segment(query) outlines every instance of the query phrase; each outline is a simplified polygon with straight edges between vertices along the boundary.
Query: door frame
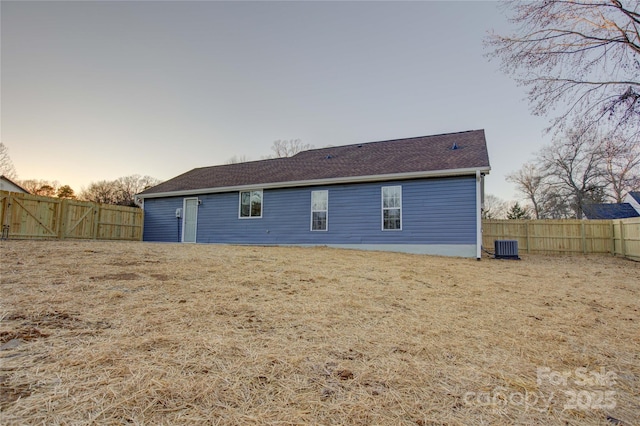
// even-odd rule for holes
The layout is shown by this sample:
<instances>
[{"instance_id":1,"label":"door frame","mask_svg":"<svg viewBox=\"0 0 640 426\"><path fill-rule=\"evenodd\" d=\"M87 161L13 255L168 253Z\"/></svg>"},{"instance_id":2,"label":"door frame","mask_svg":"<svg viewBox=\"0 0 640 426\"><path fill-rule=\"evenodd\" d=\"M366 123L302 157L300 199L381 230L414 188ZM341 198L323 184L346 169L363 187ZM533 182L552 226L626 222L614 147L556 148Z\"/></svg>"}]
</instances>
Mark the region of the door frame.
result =
<instances>
[{"instance_id":1,"label":"door frame","mask_svg":"<svg viewBox=\"0 0 640 426\"><path fill-rule=\"evenodd\" d=\"M181 243L197 243L197 235L198 213L198 209L200 202L198 197L188 197L183 199L182 220L182 224ZM195 229L194 236L194 241L185 242L184 237L185 237L185 233L187 214L187 201L191 200L196 200L195 209L195 221L194 225Z\"/></svg>"}]
</instances>

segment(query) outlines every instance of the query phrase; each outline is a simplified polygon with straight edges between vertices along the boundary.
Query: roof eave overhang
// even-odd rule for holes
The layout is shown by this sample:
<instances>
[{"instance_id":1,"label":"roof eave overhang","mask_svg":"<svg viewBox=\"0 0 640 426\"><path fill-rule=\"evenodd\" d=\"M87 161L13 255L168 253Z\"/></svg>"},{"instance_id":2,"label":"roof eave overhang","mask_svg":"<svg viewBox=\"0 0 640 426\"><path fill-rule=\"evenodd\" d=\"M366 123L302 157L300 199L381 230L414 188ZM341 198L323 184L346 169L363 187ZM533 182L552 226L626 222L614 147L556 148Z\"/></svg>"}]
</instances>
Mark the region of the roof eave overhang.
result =
<instances>
[{"instance_id":1,"label":"roof eave overhang","mask_svg":"<svg viewBox=\"0 0 640 426\"><path fill-rule=\"evenodd\" d=\"M309 180L292 181L265 183L209 188L204 188L144 194L137 194L136 198L141 199L175 197L230 192L254 189L269 189L299 187L341 184L360 183L383 181L425 178L446 177L465 176L463 175L475 176L477 172L484 175L489 174L490 170L489 165L484 167L480 167L440 170L375 175L348 177L329 178Z\"/></svg>"},{"instance_id":2,"label":"roof eave overhang","mask_svg":"<svg viewBox=\"0 0 640 426\"><path fill-rule=\"evenodd\" d=\"M31 195L31 193L27 190L13 181L7 177L3 175L0 175L0 178L3 179L9 183L13 185L24 192L25 193Z\"/></svg>"}]
</instances>

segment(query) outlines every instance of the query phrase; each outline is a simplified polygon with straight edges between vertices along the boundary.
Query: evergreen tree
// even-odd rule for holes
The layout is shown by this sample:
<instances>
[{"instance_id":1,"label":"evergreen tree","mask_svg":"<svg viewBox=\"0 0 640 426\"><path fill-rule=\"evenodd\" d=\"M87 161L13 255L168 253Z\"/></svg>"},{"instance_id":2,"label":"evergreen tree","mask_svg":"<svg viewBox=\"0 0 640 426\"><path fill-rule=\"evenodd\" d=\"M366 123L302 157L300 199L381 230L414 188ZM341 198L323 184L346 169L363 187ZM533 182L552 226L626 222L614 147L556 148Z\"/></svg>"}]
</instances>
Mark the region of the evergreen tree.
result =
<instances>
[{"instance_id":1,"label":"evergreen tree","mask_svg":"<svg viewBox=\"0 0 640 426\"><path fill-rule=\"evenodd\" d=\"M511 206L507 213L507 219L513 220L522 219L530 219L530 214L526 208L522 208L517 201L515 204Z\"/></svg>"},{"instance_id":2,"label":"evergreen tree","mask_svg":"<svg viewBox=\"0 0 640 426\"><path fill-rule=\"evenodd\" d=\"M71 199L75 199L76 197L73 189L68 185L64 185L59 188L57 192L57 196L58 198Z\"/></svg>"}]
</instances>

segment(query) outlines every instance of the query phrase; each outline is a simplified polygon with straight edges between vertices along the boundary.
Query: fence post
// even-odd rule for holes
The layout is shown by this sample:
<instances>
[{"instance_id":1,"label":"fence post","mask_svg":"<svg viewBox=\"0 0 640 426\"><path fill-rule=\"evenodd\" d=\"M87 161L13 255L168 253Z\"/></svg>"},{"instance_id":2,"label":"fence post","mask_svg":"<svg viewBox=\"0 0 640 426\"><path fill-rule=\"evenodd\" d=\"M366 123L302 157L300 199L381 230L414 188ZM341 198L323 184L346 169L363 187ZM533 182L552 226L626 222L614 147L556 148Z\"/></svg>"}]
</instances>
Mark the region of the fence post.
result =
<instances>
[{"instance_id":1,"label":"fence post","mask_svg":"<svg viewBox=\"0 0 640 426\"><path fill-rule=\"evenodd\" d=\"M528 220L526 222L526 234L527 250L527 254L530 254L531 250L530 249L530 237L531 229L530 231L531 222L532 221Z\"/></svg>"},{"instance_id":2,"label":"fence post","mask_svg":"<svg viewBox=\"0 0 640 426\"><path fill-rule=\"evenodd\" d=\"M584 219L581 223L581 236L582 248L583 254L587 255L586 254L587 252L586 243L586 239L585 224Z\"/></svg>"},{"instance_id":3,"label":"fence post","mask_svg":"<svg viewBox=\"0 0 640 426\"><path fill-rule=\"evenodd\" d=\"M94 222L93 224L92 237L93 239L97 239L98 233L100 213L101 205L96 203L93 207Z\"/></svg>"},{"instance_id":4,"label":"fence post","mask_svg":"<svg viewBox=\"0 0 640 426\"><path fill-rule=\"evenodd\" d=\"M13 192L9 192L6 199L4 220L3 225L3 234L5 238L9 239L11 233L12 211L12 206L14 203L13 198L14 194ZM6 235L5 232L5 224L6 226Z\"/></svg>"},{"instance_id":5,"label":"fence post","mask_svg":"<svg viewBox=\"0 0 640 426\"><path fill-rule=\"evenodd\" d=\"M621 219L619 222L620 228L621 251L622 256L626 258L626 247L625 238L624 223Z\"/></svg>"},{"instance_id":6,"label":"fence post","mask_svg":"<svg viewBox=\"0 0 640 426\"><path fill-rule=\"evenodd\" d=\"M611 220L610 232L611 234L611 253L614 257L616 253L615 248L615 224L614 220Z\"/></svg>"},{"instance_id":7,"label":"fence post","mask_svg":"<svg viewBox=\"0 0 640 426\"><path fill-rule=\"evenodd\" d=\"M0 225L6 225L5 218L7 215L7 207L9 194L6 194L8 195L2 197L1 202L1 207L0 205L1 210L0 219Z\"/></svg>"},{"instance_id":8,"label":"fence post","mask_svg":"<svg viewBox=\"0 0 640 426\"><path fill-rule=\"evenodd\" d=\"M8 238L9 228L8 216L9 200L10 193L7 193L6 196L2 196L0 207L1 211L0 218L0 225L2 229L2 233L0 239Z\"/></svg>"},{"instance_id":9,"label":"fence post","mask_svg":"<svg viewBox=\"0 0 640 426\"><path fill-rule=\"evenodd\" d=\"M65 239L66 235L67 211L67 199L61 199L60 201L58 215L58 239Z\"/></svg>"}]
</instances>

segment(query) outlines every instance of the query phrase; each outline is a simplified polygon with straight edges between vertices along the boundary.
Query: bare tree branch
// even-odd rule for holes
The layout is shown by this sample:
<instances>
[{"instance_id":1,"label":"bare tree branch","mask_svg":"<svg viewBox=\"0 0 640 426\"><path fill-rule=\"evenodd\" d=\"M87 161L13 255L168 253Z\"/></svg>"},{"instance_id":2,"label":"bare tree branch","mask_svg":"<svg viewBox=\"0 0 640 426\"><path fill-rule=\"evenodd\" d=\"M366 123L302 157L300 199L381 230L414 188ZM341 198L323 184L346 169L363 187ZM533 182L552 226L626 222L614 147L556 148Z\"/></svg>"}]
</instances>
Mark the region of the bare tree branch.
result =
<instances>
[{"instance_id":1,"label":"bare tree branch","mask_svg":"<svg viewBox=\"0 0 640 426\"><path fill-rule=\"evenodd\" d=\"M591 126L584 124L578 125L553 138L553 142L539 151L533 161L525 164L518 170L507 175L507 181L512 182L531 206L531 210L537 219L552 218L581 217L585 204L600 203L608 199L620 203L629 192L640 190L640 142L628 138L622 133L602 135Z\"/></svg>"},{"instance_id":2,"label":"bare tree branch","mask_svg":"<svg viewBox=\"0 0 640 426\"><path fill-rule=\"evenodd\" d=\"M4 144L0 142L0 174L8 178L13 180L13 179L17 178L16 170L12 161L9 155L8 148Z\"/></svg>"},{"instance_id":3,"label":"bare tree branch","mask_svg":"<svg viewBox=\"0 0 640 426\"><path fill-rule=\"evenodd\" d=\"M293 156L299 152L313 148L313 145L304 143L299 139L293 139L289 140L275 140L271 148L274 152L276 158L289 157Z\"/></svg>"},{"instance_id":4,"label":"bare tree branch","mask_svg":"<svg viewBox=\"0 0 640 426\"><path fill-rule=\"evenodd\" d=\"M517 33L509 35L492 34L486 42L492 50L489 56L500 60L502 71L512 75L521 84L529 88L528 93L534 115L548 115L557 108L561 112L553 120L549 129L562 130L572 125L572 118L579 117L584 123L615 128L628 127L634 129L628 134L636 135L640 120L640 0L602 0L587 1L549 0L544 2L507 2L506 8L512 16L511 21L519 25Z\"/></svg>"},{"instance_id":5,"label":"bare tree branch","mask_svg":"<svg viewBox=\"0 0 640 426\"><path fill-rule=\"evenodd\" d=\"M133 175L119 178L113 181L104 180L91 183L88 187L82 190L79 198L90 201L107 204L113 204L131 206L136 206L135 201L135 195L152 186L159 184L161 180L148 176Z\"/></svg>"},{"instance_id":6,"label":"bare tree branch","mask_svg":"<svg viewBox=\"0 0 640 426\"><path fill-rule=\"evenodd\" d=\"M548 186L545 177L535 164L531 163L527 163L519 170L506 176L506 180L516 184L517 188L531 204L533 213L536 219L542 219L544 216L544 205L548 190Z\"/></svg>"},{"instance_id":7,"label":"bare tree branch","mask_svg":"<svg viewBox=\"0 0 640 426\"><path fill-rule=\"evenodd\" d=\"M507 214L508 206L507 202L496 196L492 194L486 194L484 201L484 206L482 210L482 219L505 219Z\"/></svg>"},{"instance_id":8,"label":"bare tree branch","mask_svg":"<svg viewBox=\"0 0 640 426\"><path fill-rule=\"evenodd\" d=\"M603 145L605 178L608 184L608 194L616 203L621 203L628 192L640 189L640 143L618 138L612 138L605 141Z\"/></svg>"}]
</instances>

